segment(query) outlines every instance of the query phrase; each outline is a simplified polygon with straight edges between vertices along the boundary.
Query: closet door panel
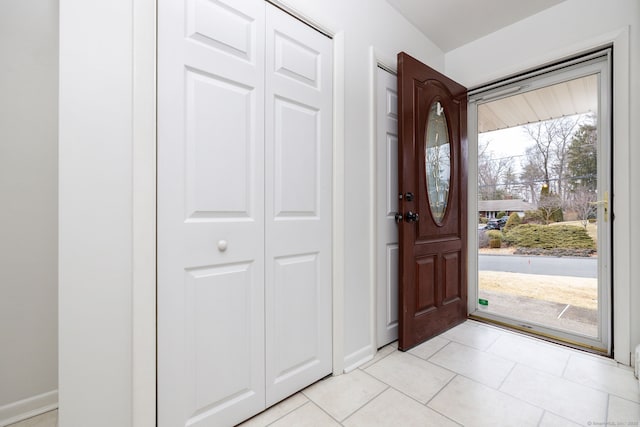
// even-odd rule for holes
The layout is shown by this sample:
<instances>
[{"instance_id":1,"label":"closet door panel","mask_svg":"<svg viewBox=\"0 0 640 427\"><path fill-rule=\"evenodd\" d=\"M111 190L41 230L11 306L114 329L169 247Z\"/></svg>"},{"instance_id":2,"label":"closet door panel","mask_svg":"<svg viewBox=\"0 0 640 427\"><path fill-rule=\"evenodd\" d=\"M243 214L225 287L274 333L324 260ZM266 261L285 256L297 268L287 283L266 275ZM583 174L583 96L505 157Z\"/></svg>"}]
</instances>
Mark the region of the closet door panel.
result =
<instances>
[{"instance_id":1,"label":"closet door panel","mask_svg":"<svg viewBox=\"0 0 640 427\"><path fill-rule=\"evenodd\" d=\"M267 6L266 32L266 154L265 164L266 230L266 275L265 280L267 405L273 404L304 387L331 373L332 342L331 335L331 279L332 111L332 44L330 39L274 7Z\"/></svg>"},{"instance_id":2,"label":"closet door panel","mask_svg":"<svg viewBox=\"0 0 640 427\"><path fill-rule=\"evenodd\" d=\"M191 426L234 425L265 408L264 275L264 2L260 0L247 1L195 0L159 0L158 11L158 304L158 426Z\"/></svg>"}]
</instances>

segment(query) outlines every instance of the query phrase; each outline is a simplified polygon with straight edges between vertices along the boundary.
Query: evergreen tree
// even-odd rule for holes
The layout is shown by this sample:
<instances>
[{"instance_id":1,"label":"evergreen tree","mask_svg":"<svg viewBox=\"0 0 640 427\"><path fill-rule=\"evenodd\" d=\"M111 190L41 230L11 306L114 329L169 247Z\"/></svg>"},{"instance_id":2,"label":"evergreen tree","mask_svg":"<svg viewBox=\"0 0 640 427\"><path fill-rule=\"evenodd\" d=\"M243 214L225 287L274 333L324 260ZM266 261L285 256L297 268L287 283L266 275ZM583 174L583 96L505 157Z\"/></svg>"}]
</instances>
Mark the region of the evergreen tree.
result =
<instances>
[{"instance_id":1,"label":"evergreen tree","mask_svg":"<svg viewBox=\"0 0 640 427\"><path fill-rule=\"evenodd\" d=\"M597 187L597 129L595 125L589 124L582 124L574 136L568 150L568 168L570 179L571 188L574 192L578 187L583 187L591 191L595 191Z\"/></svg>"}]
</instances>

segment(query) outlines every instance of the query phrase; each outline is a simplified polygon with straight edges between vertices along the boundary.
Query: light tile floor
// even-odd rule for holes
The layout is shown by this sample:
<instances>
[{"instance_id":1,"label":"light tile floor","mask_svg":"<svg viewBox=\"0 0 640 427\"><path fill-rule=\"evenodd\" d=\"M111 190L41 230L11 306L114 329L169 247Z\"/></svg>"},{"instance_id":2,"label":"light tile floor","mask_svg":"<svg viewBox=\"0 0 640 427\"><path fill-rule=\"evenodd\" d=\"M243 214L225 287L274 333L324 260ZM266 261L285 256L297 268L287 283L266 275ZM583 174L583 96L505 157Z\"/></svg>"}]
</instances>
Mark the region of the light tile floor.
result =
<instances>
[{"instance_id":1,"label":"light tile floor","mask_svg":"<svg viewBox=\"0 0 640 427\"><path fill-rule=\"evenodd\" d=\"M407 352L399 352L395 343L382 348L371 361L350 373L322 380L243 423L243 427L268 426L367 426L530 426L549 427L572 426L640 426L640 388L631 368L619 365L613 360L592 355L476 322L468 321ZM57 410L10 426L15 427L57 427Z\"/></svg>"},{"instance_id":2,"label":"light tile floor","mask_svg":"<svg viewBox=\"0 0 640 427\"><path fill-rule=\"evenodd\" d=\"M407 352L398 352L396 342L380 349L373 360L347 374L322 380L242 424L242 427L271 426L499 426L640 426L640 388L631 368L619 365L615 361L564 347L473 321L468 321Z\"/></svg>"}]
</instances>

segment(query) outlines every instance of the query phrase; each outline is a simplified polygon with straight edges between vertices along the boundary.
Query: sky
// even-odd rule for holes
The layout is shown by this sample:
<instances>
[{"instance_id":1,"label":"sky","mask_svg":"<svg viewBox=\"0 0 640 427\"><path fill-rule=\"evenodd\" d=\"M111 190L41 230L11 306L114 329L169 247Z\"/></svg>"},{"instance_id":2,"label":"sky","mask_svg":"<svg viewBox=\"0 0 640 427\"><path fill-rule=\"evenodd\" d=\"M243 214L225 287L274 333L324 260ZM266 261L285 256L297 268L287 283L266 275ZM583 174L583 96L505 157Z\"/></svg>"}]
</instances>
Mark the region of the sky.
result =
<instances>
[{"instance_id":1,"label":"sky","mask_svg":"<svg viewBox=\"0 0 640 427\"><path fill-rule=\"evenodd\" d=\"M483 146L489 141L488 149L494 153L493 158L498 158L514 156L514 168L519 169L521 157L516 156L523 156L527 147L531 146L533 142L525 133L523 127L514 127L505 129L482 133L478 135L479 146Z\"/></svg>"},{"instance_id":2,"label":"sky","mask_svg":"<svg viewBox=\"0 0 640 427\"><path fill-rule=\"evenodd\" d=\"M489 132L479 133L478 138L479 146L483 146L489 141L488 150L492 151L494 155L491 157L495 159L507 157L514 157L513 166L516 173L521 172L521 165L526 149L534 144L533 140L527 135L523 126L518 126ZM579 121L583 123L590 120L589 114L582 114Z\"/></svg>"},{"instance_id":3,"label":"sky","mask_svg":"<svg viewBox=\"0 0 640 427\"><path fill-rule=\"evenodd\" d=\"M488 143L488 150L492 152L491 158L495 160L507 157L513 157L512 165L514 174L519 175L522 171L521 165L525 158L524 155L527 147L533 145L533 142L522 127L517 127L509 128L478 134L479 147L483 147Z\"/></svg>"}]
</instances>

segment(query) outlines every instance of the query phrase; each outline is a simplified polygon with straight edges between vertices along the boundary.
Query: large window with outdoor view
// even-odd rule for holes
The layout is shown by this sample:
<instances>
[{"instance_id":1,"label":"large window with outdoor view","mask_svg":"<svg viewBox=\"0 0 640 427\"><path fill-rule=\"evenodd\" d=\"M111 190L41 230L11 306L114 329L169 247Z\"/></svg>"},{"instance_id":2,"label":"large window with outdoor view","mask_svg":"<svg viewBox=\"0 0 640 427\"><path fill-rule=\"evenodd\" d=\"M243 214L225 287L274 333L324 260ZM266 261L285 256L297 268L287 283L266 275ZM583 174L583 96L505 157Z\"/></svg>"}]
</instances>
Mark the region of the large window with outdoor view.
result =
<instances>
[{"instance_id":1,"label":"large window with outdoor view","mask_svg":"<svg viewBox=\"0 0 640 427\"><path fill-rule=\"evenodd\" d=\"M561 341L579 347L606 354L610 353L610 288L611 222L609 216L611 163L610 50L603 50L475 91L470 98L470 136L477 159L472 179L476 202L472 226L477 228L477 242L473 259L477 268L470 310L474 316Z\"/></svg>"}]
</instances>

